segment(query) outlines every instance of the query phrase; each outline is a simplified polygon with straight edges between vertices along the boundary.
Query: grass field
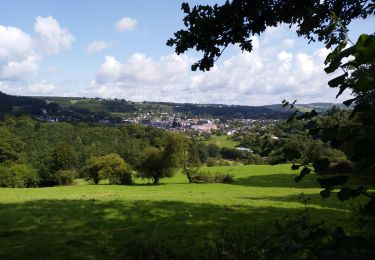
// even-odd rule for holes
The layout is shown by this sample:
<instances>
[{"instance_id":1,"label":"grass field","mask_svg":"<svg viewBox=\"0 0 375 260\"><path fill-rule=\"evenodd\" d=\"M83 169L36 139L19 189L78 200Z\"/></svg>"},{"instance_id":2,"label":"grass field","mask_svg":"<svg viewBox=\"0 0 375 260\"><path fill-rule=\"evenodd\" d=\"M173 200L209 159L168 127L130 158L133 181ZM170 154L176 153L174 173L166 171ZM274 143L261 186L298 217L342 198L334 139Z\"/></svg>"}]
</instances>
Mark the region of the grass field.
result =
<instances>
[{"instance_id":1,"label":"grass field","mask_svg":"<svg viewBox=\"0 0 375 260\"><path fill-rule=\"evenodd\" d=\"M331 223L349 227L351 222L346 203L341 203L335 197L323 201L319 196L319 189L312 178L308 178L299 184L295 184L288 165L264 166L233 166L208 168L210 171L231 173L235 176L235 182L231 184L188 184L185 176L179 174L172 178L166 179L159 185L150 185L145 181L137 180L137 184L130 186L88 185L82 181L77 186L26 189L0 189L0 259L113 259L129 257L135 254L132 250L149 249L156 245L163 244L177 255L186 255L191 245L214 240L216 235L225 227L234 230L247 230L251 232L270 227L274 219L280 219L287 215L294 216L301 213L306 206L299 198L302 191L310 200L307 205L310 216L316 220L327 220ZM201 250L208 250L206 245Z\"/></svg>"},{"instance_id":2,"label":"grass field","mask_svg":"<svg viewBox=\"0 0 375 260\"><path fill-rule=\"evenodd\" d=\"M219 135L211 135L209 140L204 141L204 143L209 144L215 144L220 147L225 147L232 148L236 147L239 143L235 141L231 140L229 136L225 135L217 136Z\"/></svg>"}]
</instances>

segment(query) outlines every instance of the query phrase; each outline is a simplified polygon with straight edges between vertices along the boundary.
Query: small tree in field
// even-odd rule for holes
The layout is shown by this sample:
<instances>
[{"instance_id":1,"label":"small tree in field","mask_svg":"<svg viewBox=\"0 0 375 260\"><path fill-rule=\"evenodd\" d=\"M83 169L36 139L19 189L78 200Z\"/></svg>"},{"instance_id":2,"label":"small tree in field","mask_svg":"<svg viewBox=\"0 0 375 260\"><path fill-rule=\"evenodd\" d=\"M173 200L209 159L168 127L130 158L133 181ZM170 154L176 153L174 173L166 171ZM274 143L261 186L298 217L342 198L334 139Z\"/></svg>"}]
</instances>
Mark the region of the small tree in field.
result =
<instances>
[{"instance_id":1,"label":"small tree in field","mask_svg":"<svg viewBox=\"0 0 375 260\"><path fill-rule=\"evenodd\" d=\"M104 156L92 157L88 160L83 168L83 171L86 175L86 179L92 181L97 185L101 180L105 179L109 179L110 184L132 184L131 173L130 169L121 157L117 154L112 153Z\"/></svg>"},{"instance_id":2,"label":"small tree in field","mask_svg":"<svg viewBox=\"0 0 375 260\"><path fill-rule=\"evenodd\" d=\"M152 179L154 184L158 184L161 178L172 177L176 173L177 169L181 167L184 159L185 153L187 146L186 138L184 136L177 134L170 134L167 138L165 145L163 149L151 148L146 149L144 153L142 162L137 167L138 172L138 176L142 178Z\"/></svg>"}]
</instances>

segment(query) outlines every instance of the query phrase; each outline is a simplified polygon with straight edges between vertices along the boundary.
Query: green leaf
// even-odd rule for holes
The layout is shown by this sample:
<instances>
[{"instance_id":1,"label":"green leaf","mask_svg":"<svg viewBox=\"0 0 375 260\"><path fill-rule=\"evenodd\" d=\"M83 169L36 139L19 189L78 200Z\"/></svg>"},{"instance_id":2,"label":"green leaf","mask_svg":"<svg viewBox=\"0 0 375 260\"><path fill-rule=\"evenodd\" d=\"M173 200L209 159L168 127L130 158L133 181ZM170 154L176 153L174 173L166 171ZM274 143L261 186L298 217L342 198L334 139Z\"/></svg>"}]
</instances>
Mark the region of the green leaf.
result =
<instances>
[{"instance_id":1,"label":"green leaf","mask_svg":"<svg viewBox=\"0 0 375 260\"><path fill-rule=\"evenodd\" d=\"M321 159L320 159L313 163L313 165L315 172L319 172L318 173L327 171L329 169L330 161L328 158L323 158Z\"/></svg>"},{"instance_id":2,"label":"green leaf","mask_svg":"<svg viewBox=\"0 0 375 260\"><path fill-rule=\"evenodd\" d=\"M284 148L283 151L284 154L289 161L291 161L295 159L299 159L302 155L301 154L298 150L291 148Z\"/></svg>"},{"instance_id":3,"label":"green leaf","mask_svg":"<svg viewBox=\"0 0 375 260\"><path fill-rule=\"evenodd\" d=\"M330 196L331 192L331 190L329 189L325 189L321 191L320 194L323 198L328 198Z\"/></svg>"},{"instance_id":4,"label":"green leaf","mask_svg":"<svg viewBox=\"0 0 375 260\"><path fill-rule=\"evenodd\" d=\"M293 112L291 116L288 118L287 123L289 123L293 121L294 121L295 117L297 112L295 112L297 111Z\"/></svg>"},{"instance_id":5,"label":"green leaf","mask_svg":"<svg viewBox=\"0 0 375 260\"><path fill-rule=\"evenodd\" d=\"M313 171L309 168L305 167L304 167L300 173L300 176L303 177L307 175Z\"/></svg>"},{"instance_id":6,"label":"green leaf","mask_svg":"<svg viewBox=\"0 0 375 260\"><path fill-rule=\"evenodd\" d=\"M345 187L341 189L337 194L338 199L341 201L345 201L351 198L352 196L353 198L353 194L354 190L348 187Z\"/></svg>"},{"instance_id":7,"label":"green leaf","mask_svg":"<svg viewBox=\"0 0 375 260\"><path fill-rule=\"evenodd\" d=\"M302 179L302 177L300 176L296 176L294 179L296 183L300 182Z\"/></svg>"},{"instance_id":8,"label":"green leaf","mask_svg":"<svg viewBox=\"0 0 375 260\"><path fill-rule=\"evenodd\" d=\"M348 75L347 71L346 73L333 79L329 81L328 80L328 84L331 88L335 88L344 83L346 78Z\"/></svg>"},{"instance_id":9,"label":"green leaf","mask_svg":"<svg viewBox=\"0 0 375 260\"><path fill-rule=\"evenodd\" d=\"M340 175L339 176L335 176L327 178L318 178L317 180L319 184L320 184L322 188L332 188L332 187L346 183L349 177L348 176Z\"/></svg>"},{"instance_id":10,"label":"green leaf","mask_svg":"<svg viewBox=\"0 0 375 260\"><path fill-rule=\"evenodd\" d=\"M299 165L293 164L291 168L293 170L297 170L303 165Z\"/></svg>"},{"instance_id":11,"label":"green leaf","mask_svg":"<svg viewBox=\"0 0 375 260\"><path fill-rule=\"evenodd\" d=\"M375 35L371 35L363 34L358 38L357 42L354 47L355 47L354 55L357 62L362 63L366 63L373 62L375 59Z\"/></svg>"},{"instance_id":12,"label":"green leaf","mask_svg":"<svg viewBox=\"0 0 375 260\"><path fill-rule=\"evenodd\" d=\"M344 105L348 107L358 98L352 98L354 99L350 99L343 102Z\"/></svg>"}]
</instances>

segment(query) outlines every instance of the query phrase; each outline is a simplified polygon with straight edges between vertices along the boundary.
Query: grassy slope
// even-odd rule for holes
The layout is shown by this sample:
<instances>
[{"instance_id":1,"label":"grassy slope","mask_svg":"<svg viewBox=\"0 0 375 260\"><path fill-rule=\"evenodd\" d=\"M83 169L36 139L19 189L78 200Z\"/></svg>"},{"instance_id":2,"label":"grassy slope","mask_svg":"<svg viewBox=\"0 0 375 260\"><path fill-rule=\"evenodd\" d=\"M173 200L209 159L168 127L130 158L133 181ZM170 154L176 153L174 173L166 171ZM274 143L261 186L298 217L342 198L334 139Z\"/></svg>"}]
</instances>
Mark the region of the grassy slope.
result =
<instances>
[{"instance_id":1,"label":"grassy slope","mask_svg":"<svg viewBox=\"0 0 375 260\"><path fill-rule=\"evenodd\" d=\"M215 144L220 147L225 147L232 148L236 147L239 143L232 140L228 136L224 135L219 136L215 135L211 135L210 139L205 141L203 141L207 144Z\"/></svg>"},{"instance_id":2,"label":"grassy slope","mask_svg":"<svg viewBox=\"0 0 375 260\"><path fill-rule=\"evenodd\" d=\"M17 258L65 258L69 259L80 258L88 259L103 258L114 258L132 254L129 250L145 247L165 241L167 247L180 254L185 254L193 241L207 241L225 226L234 230L261 229L269 226L274 219L290 215L299 214L304 208L304 204L297 199L302 191L312 200L308 203L311 216L316 219L327 219L344 225L349 222L345 203L341 203L334 198L322 201L318 195L319 190L312 179L308 179L297 185L293 181L293 176L287 165L279 166L241 166L213 167L208 169L218 172L227 172L236 176L235 184L188 184L185 176L180 174L157 186L149 185L143 181L138 181L136 185L130 186L87 185L33 189L0 189L0 259Z\"/></svg>"}]
</instances>

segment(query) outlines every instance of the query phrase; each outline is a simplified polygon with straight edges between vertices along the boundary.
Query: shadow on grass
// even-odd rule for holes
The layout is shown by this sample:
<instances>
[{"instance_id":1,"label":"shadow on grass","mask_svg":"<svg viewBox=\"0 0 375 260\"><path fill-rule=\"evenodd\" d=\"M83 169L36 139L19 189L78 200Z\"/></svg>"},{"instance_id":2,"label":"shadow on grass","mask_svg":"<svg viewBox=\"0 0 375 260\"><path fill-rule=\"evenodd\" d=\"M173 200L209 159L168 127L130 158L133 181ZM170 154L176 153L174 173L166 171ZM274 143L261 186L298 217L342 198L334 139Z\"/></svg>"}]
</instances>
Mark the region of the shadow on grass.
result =
<instances>
[{"instance_id":1,"label":"shadow on grass","mask_svg":"<svg viewBox=\"0 0 375 260\"><path fill-rule=\"evenodd\" d=\"M130 202L120 201L68 200L38 200L30 202L7 204L0 204L0 259L118 259L131 258L146 259L155 254L158 250L164 254L168 252L176 258L205 259L213 258L215 236L224 228L234 231L239 230L253 234L261 232L270 227L270 223L287 215L298 215L302 209L294 209L270 207L259 207L239 206L227 207L208 204L200 204L169 201L134 201ZM337 216L337 209L313 209L309 212L315 216L326 218Z\"/></svg>"},{"instance_id":2,"label":"shadow on grass","mask_svg":"<svg viewBox=\"0 0 375 260\"><path fill-rule=\"evenodd\" d=\"M317 183L316 178L312 177L306 177L297 184L294 179L297 175L287 174L270 174L268 175L255 175L244 178L236 178L233 184L238 185L256 187L269 187L292 188L320 188L319 184Z\"/></svg>"}]
</instances>

